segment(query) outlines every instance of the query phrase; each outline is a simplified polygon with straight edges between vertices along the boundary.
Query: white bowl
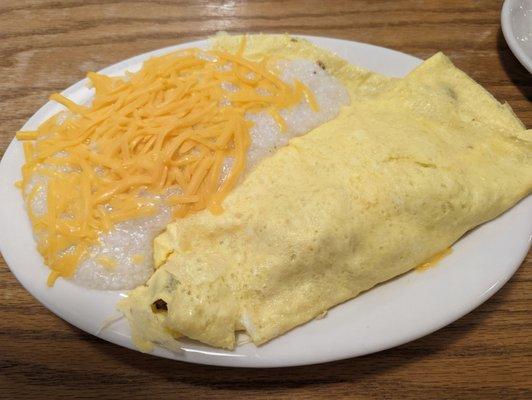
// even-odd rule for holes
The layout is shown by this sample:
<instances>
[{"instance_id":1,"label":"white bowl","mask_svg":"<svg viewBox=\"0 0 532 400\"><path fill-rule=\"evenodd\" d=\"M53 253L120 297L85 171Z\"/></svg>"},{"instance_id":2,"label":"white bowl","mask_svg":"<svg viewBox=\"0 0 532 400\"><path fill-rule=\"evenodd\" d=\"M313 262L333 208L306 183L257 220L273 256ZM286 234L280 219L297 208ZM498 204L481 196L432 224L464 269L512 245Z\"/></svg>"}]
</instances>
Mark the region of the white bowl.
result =
<instances>
[{"instance_id":1,"label":"white bowl","mask_svg":"<svg viewBox=\"0 0 532 400\"><path fill-rule=\"evenodd\" d=\"M513 53L525 68L532 74L532 0L506 0L501 11L501 21L502 29L505 39Z\"/></svg>"}]
</instances>

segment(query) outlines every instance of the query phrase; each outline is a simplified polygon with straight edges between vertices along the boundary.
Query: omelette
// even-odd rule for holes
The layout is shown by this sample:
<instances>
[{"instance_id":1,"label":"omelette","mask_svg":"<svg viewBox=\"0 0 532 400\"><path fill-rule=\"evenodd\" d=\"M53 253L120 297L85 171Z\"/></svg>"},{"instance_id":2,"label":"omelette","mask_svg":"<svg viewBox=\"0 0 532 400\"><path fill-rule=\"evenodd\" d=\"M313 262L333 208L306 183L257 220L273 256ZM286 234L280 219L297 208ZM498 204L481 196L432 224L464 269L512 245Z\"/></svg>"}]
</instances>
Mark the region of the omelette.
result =
<instances>
[{"instance_id":1,"label":"omelette","mask_svg":"<svg viewBox=\"0 0 532 400\"><path fill-rule=\"evenodd\" d=\"M501 104L463 72L456 68L444 54L438 52L402 79L385 78L353 66L328 52L314 49L295 55L322 61L328 71L346 86L351 99L336 118L291 141L268 158L263 159L223 201L224 213L217 215L204 211L172 223L153 241L156 271L146 283L133 290L117 306L129 321L133 340L142 351L150 351L156 344L173 350L181 348L180 339L186 337L215 347L234 349L236 332L245 332L256 345L260 345L312 319L378 284L408 271L446 249L472 228L498 216L532 191L532 132L524 127L507 104ZM252 36L247 51L248 56L269 51L281 53L291 40L285 36ZM235 47L239 37L224 36L216 39L214 47Z\"/></svg>"}]
</instances>

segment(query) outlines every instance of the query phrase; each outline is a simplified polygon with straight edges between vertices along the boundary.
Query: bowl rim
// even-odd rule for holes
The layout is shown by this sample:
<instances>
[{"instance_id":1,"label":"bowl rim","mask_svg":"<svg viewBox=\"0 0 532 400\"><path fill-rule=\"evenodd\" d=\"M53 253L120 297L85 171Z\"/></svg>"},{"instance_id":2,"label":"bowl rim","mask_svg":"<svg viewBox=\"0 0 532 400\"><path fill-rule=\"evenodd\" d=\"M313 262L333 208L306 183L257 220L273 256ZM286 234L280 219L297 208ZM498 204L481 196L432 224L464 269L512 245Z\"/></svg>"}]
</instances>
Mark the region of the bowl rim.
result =
<instances>
[{"instance_id":1,"label":"bowl rim","mask_svg":"<svg viewBox=\"0 0 532 400\"><path fill-rule=\"evenodd\" d=\"M521 0L505 0L501 12L501 26L504 37L513 54L528 71L532 74L532 57L527 54L516 39L514 33L512 22L512 13L513 7L515 7L523 1Z\"/></svg>"}]
</instances>

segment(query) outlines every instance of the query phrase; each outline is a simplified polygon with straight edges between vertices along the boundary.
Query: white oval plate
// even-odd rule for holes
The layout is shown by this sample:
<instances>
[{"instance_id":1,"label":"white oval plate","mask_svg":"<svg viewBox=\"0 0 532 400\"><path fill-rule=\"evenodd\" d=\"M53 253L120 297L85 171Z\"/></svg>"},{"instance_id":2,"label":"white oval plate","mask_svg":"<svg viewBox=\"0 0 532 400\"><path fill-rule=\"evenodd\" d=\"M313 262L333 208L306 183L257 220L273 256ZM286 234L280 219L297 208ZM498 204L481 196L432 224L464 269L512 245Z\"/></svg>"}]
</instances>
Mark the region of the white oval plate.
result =
<instances>
[{"instance_id":1,"label":"white oval plate","mask_svg":"<svg viewBox=\"0 0 532 400\"><path fill-rule=\"evenodd\" d=\"M504 37L510 48L513 53L527 70L532 74L532 0L506 0L501 11L501 24Z\"/></svg>"},{"instance_id":2,"label":"white oval plate","mask_svg":"<svg viewBox=\"0 0 532 400\"><path fill-rule=\"evenodd\" d=\"M530 244L532 232L532 195L497 219L474 230L453 246L454 251L436 266L425 272L411 272L377 287L331 310L324 319L312 321L258 348L251 344L240 346L234 351L226 351L186 341L182 353L176 354L160 349L155 350L155 355L195 363L244 367L268 367L291 366L325 362L368 354L402 344L428 334L454 321L472 310L494 294L515 272L526 255ZM85 289L64 280L58 280L53 289L46 286L48 271L36 249L20 193L12 184L19 179L23 156L21 144L14 140L9 146L0 165L0 248L6 261L17 278L28 291L55 314L86 332L122 346L134 349L127 323L123 319L100 331L101 326L111 315L116 315L115 304L125 292L107 292ZM328 38L306 37L316 44L334 51L351 62L383 74L400 77L419 64L422 60L395 51L366 44ZM127 60L104 69L103 73L115 75L138 69L142 61L151 56L190 46L207 47L207 41L198 41L154 51ZM24 129L34 129L44 120L62 108L49 101L24 125ZM62 93L78 102L86 101L91 95L84 79Z\"/></svg>"}]
</instances>

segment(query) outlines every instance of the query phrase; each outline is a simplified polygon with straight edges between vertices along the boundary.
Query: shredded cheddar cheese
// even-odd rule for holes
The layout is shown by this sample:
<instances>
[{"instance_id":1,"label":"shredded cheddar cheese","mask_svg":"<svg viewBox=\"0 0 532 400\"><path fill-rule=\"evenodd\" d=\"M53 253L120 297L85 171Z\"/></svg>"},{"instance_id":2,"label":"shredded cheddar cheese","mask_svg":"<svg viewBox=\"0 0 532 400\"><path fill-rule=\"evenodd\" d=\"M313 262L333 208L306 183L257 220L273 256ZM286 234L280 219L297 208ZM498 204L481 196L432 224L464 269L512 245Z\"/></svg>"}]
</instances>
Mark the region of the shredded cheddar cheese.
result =
<instances>
[{"instance_id":1,"label":"shredded cheddar cheese","mask_svg":"<svg viewBox=\"0 0 532 400\"><path fill-rule=\"evenodd\" d=\"M132 258L133 263L137 265L141 264L144 260L144 255L142 254L135 254Z\"/></svg>"},{"instance_id":2,"label":"shredded cheddar cheese","mask_svg":"<svg viewBox=\"0 0 532 400\"><path fill-rule=\"evenodd\" d=\"M117 261L114 258L106 256L99 256L97 259L98 262L105 268L109 270L110 270L114 269L117 265Z\"/></svg>"},{"instance_id":3,"label":"shredded cheddar cheese","mask_svg":"<svg viewBox=\"0 0 532 400\"><path fill-rule=\"evenodd\" d=\"M158 195L172 207L174 215L179 218L206 208L215 213L222 213L222 200L236 184L246 165L246 152L250 144L249 130L253 124L245 118L245 113L266 111L271 114L283 130L285 123L279 111L306 99L314 110L318 105L311 91L299 81L289 86L267 68L267 59L256 62L244 58L245 38L236 54L190 49L147 60L139 72L122 77L111 77L91 72L87 76L95 91L92 104L88 106L78 104L60 94L53 94L50 98L66 107L69 116L57 114L46 121L34 131L19 131L16 137L23 142L26 162L22 169L23 180L18 185L23 191L29 215L38 239L38 249L51 269L48 284L52 286L57 277L71 277L90 248L98 242L99 234L110 230L115 224L125 220L153 215L159 206L152 195ZM38 213L33 209L32 202L39 190L46 190L46 211ZM232 169L225 179L221 179L222 166L227 158L233 159ZM114 267L113 260L99 260L109 268ZM230 84L239 90L226 91L223 84ZM43 176L45 181L32 182L34 176Z\"/></svg>"}]
</instances>

